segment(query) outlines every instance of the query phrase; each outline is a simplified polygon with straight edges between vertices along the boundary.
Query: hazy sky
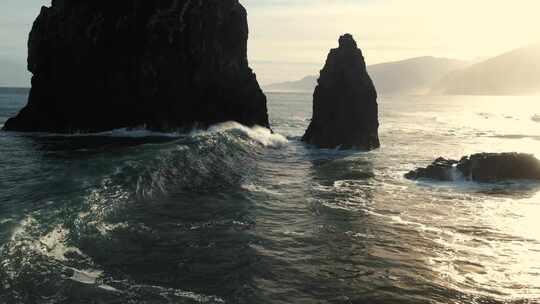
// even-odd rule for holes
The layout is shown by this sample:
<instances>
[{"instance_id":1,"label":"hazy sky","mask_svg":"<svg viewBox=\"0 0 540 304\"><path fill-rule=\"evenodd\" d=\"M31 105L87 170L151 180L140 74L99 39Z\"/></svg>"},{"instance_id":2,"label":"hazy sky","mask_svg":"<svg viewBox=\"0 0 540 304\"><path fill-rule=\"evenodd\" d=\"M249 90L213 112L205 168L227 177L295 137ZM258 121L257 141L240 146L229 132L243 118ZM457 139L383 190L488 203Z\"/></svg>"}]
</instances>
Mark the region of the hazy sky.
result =
<instances>
[{"instance_id":1,"label":"hazy sky","mask_svg":"<svg viewBox=\"0 0 540 304\"><path fill-rule=\"evenodd\" d=\"M540 40L539 0L302 0L242 0L249 12L250 32L249 57L252 65L262 83L290 80L317 73L322 66L329 49L336 46L338 35L347 32L353 33L363 51L369 64L427 55L460 59L472 59L492 56ZM0 13L0 85L26 85L27 80L19 75L25 68L27 35L41 5L48 4L48 0L4 0Z\"/></svg>"}]
</instances>

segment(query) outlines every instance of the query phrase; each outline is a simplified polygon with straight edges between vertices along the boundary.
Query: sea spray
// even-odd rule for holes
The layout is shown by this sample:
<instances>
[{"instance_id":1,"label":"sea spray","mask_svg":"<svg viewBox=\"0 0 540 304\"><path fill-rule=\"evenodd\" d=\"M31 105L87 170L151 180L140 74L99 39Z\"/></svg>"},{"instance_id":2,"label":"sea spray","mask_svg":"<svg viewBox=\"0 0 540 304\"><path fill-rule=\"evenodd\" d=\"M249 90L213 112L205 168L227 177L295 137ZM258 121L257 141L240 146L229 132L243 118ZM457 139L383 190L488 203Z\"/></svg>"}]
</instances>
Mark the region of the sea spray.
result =
<instances>
[{"instance_id":1,"label":"sea spray","mask_svg":"<svg viewBox=\"0 0 540 304\"><path fill-rule=\"evenodd\" d=\"M516 132L499 132L499 121L493 123L473 113L486 111L518 117L513 111L526 108L520 121L512 121L512 126L529 137L538 136L540 129L529 127L530 115L540 112L538 97L524 104L515 96L505 98L454 96L381 96L384 148L370 153L312 149L298 140L308 124L295 118L310 116L312 94L268 94L274 131L286 135L290 142L280 150L267 147L238 130L201 131L201 136L171 132L153 136L144 131L122 130L109 135L39 136L0 132L0 231L2 248L0 266L0 303L268 303L277 299L285 303L353 302L380 303L538 303L539 282L536 268L540 263L539 229L534 229L540 212L538 183L525 182L497 183L407 181L402 174L441 155L456 157L488 148L499 152L518 149L538 155L538 141L525 138L492 137ZM145 196L135 193L139 176L158 171L160 165L177 166L178 155L190 150L192 155L209 155L225 142L230 143L229 156L241 178L220 187L188 180L195 169L161 178L164 189L151 190L148 178L141 178L140 189L146 189ZM64 256L62 261L45 254L47 247ZM45 241L45 251L30 248ZM215 162L200 162L211 169ZM73 151L73 146L84 147L85 151ZM11 242L16 229L18 242Z\"/></svg>"},{"instance_id":2,"label":"sea spray","mask_svg":"<svg viewBox=\"0 0 540 304\"><path fill-rule=\"evenodd\" d=\"M237 134L241 134L262 145L266 147L275 148L280 148L286 145L288 141L282 134L273 133L268 129L263 127L257 126L251 127L247 127L235 122L227 122L211 126L207 132L211 133L216 132L231 131Z\"/></svg>"},{"instance_id":3,"label":"sea spray","mask_svg":"<svg viewBox=\"0 0 540 304\"><path fill-rule=\"evenodd\" d=\"M203 208L213 200L204 196L219 192L234 196L246 191L242 186L253 176L257 160L264 152L264 148L280 148L288 142L284 137L261 127L249 128L236 123L226 123L204 130L197 130L188 134L151 132L146 130L129 130L125 129L93 134L61 135L43 133L34 135L41 141L57 138L63 138L58 144L80 139L100 139L86 157L92 160L93 166L85 173L102 174L93 178L101 181L93 186L87 185L88 192L67 199L53 212L38 212L22 221L9 241L1 249L3 260L0 269L0 282L5 290L27 290L22 293L11 293L9 298L0 298L0 302L27 302L29 296L44 299L72 299L80 294L86 294L95 299L137 299L141 294L178 299L183 302L222 303L221 298L174 289L169 289L131 282L125 278L111 276L108 271L126 263L153 264L158 269L169 260L158 258L174 248L180 254L183 247L189 246L193 234L227 226L239 231L252 229L253 221L236 211L230 214L231 205L211 205L210 210L219 214L219 218L191 220L183 219L190 214L184 214L187 206L193 204ZM124 146L122 154L101 156L100 142L110 148L125 138L140 138L147 141L142 144ZM231 197L229 201L236 202L233 210L237 210L245 199ZM140 244L147 244L154 252L141 251ZM175 232L163 232L164 228L176 225ZM155 137L168 138L168 141L152 141ZM62 145L62 150L54 153L65 153L69 146ZM36 290L30 290L24 286L41 286ZM161 217L162 221L154 222L154 217Z\"/></svg>"}]
</instances>

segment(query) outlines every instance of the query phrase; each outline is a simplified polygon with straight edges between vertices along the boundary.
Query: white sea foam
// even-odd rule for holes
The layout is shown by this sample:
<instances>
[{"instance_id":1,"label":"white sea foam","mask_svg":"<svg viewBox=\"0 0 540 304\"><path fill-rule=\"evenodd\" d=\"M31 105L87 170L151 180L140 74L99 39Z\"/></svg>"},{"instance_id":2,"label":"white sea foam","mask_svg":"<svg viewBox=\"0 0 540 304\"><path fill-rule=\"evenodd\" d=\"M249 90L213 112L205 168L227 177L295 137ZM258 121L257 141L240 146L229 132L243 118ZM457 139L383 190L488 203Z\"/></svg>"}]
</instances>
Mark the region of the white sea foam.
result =
<instances>
[{"instance_id":1,"label":"white sea foam","mask_svg":"<svg viewBox=\"0 0 540 304\"><path fill-rule=\"evenodd\" d=\"M207 130L195 129L188 134L192 136L203 135L203 134L223 132L233 130L237 130L266 147L277 148L282 147L288 143L287 138L280 134L274 133L270 130L260 126L248 127L232 121L218 124L211 126ZM71 134L36 132L24 134L27 135L42 137L102 137L125 138L165 137L172 138L178 138L186 135L186 133L178 131L170 132L159 132L149 130L144 126L133 128L121 128L103 132L92 133L76 132ZM16 134L19 132L10 132Z\"/></svg>"},{"instance_id":2,"label":"white sea foam","mask_svg":"<svg viewBox=\"0 0 540 304\"><path fill-rule=\"evenodd\" d=\"M7 219L0 219L0 225L2 225L12 222L13 220L9 218L5 218Z\"/></svg>"},{"instance_id":3,"label":"white sea foam","mask_svg":"<svg viewBox=\"0 0 540 304\"><path fill-rule=\"evenodd\" d=\"M69 252L75 252L82 255L82 254L78 248L72 247L66 245L67 236L69 235L69 230L62 227L58 226L48 233L36 239L31 236L30 233L38 224L35 218L28 216L21 221L18 226L13 232L11 239L11 243L24 243L29 249L59 261L65 261L66 259L65 255Z\"/></svg>"},{"instance_id":4,"label":"white sea foam","mask_svg":"<svg viewBox=\"0 0 540 304\"><path fill-rule=\"evenodd\" d=\"M344 234L353 238L364 239L368 239L373 238L373 235L364 233L356 232L352 231L348 231L344 233Z\"/></svg>"},{"instance_id":5,"label":"white sea foam","mask_svg":"<svg viewBox=\"0 0 540 304\"><path fill-rule=\"evenodd\" d=\"M242 188L249 191L254 192L269 194L275 196L282 196L283 194L277 191L274 191L269 189L262 186L251 183L246 183L242 185Z\"/></svg>"},{"instance_id":6,"label":"white sea foam","mask_svg":"<svg viewBox=\"0 0 540 304\"><path fill-rule=\"evenodd\" d=\"M28 216L24 218L14 230L11 237L10 241L14 243L17 239L21 238L26 229L33 223L35 223L35 219L30 216Z\"/></svg>"},{"instance_id":7,"label":"white sea foam","mask_svg":"<svg viewBox=\"0 0 540 304\"><path fill-rule=\"evenodd\" d=\"M15 244L24 244L26 248L56 261L63 262L67 261L66 254L72 252L82 256L84 255L78 248L69 246L66 243L70 231L60 226L55 227L53 230L37 239L32 238L29 233L37 223L36 219L30 216L23 219L13 233L11 242ZM66 267L74 272L69 279L88 285L95 285L98 279L103 276L103 271L92 269L78 269L71 267ZM111 291L118 291L107 285L100 285L97 287Z\"/></svg>"},{"instance_id":8,"label":"white sea foam","mask_svg":"<svg viewBox=\"0 0 540 304\"><path fill-rule=\"evenodd\" d=\"M80 270L73 268L70 267L69 269L73 270L73 274L71 277L72 280L85 284L91 285L96 284L97 280L103 275L103 271L95 270Z\"/></svg>"},{"instance_id":9,"label":"white sea foam","mask_svg":"<svg viewBox=\"0 0 540 304\"><path fill-rule=\"evenodd\" d=\"M93 134L89 134L90 136L94 135L101 136L105 136L125 138L133 138L156 137L168 137L175 138L181 136L181 133L177 132L158 132L149 130L143 127L137 128L125 128L117 129L105 132L97 133ZM84 135L86 134L81 134Z\"/></svg>"},{"instance_id":10,"label":"white sea foam","mask_svg":"<svg viewBox=\"0 0 540 304\"><path fill-rule=\"evenodd\" d=\"M124 138L135 138L158 137L163 137L176 138L183 135L179 132L161 132L151 131L142 127L137 128L121 128L108 131L100 132L75 132L67 134L65 133L41 132L22 132L10 131L5 133L16 135L19 135L35 137L41 137L45 138L50 137L63 137L67 138L80 137L101 137Z\"/></svg>"},{"instance_id":11,"label":"white sea foam","mask_svg":"<svg viewBox=\"0 0 540 304\"><path fill-rule=\"evenodd\" d=\"M212 126L205 132L220 132L232 130L237 130L266 147L276 148L280 148L286 145L288 142L287 138L280 134L274 133L268 129L260 126L248 127L235 122L227 122Z\"/></svg>"},{"instance_id":12,"label":"white sea foam","mask_svg":"<svg viewBox=\"0 0 540 304\"><path fill-rule=\"evenodd\" d=\"M78 248L66 246L65 242L70 231L61 227L56 227L53 231L49 232L49 233L38 240L40 251L45 255L61 261L66 260L65 253L72 252L76 252L81 255L83 255Z\"/></svg>"},{"instance_id":13,"label":"white sea foam","mask_svg":"<svg viewBox=\"0 0 540 304\"><path fill-rule=\"evenodd\" d=\"M453 167L449 169L449 172L448 172L452 181L462 182L466 180L462 173L457 167L458 166L451 166Z\"/></svg>"}]
</instances>

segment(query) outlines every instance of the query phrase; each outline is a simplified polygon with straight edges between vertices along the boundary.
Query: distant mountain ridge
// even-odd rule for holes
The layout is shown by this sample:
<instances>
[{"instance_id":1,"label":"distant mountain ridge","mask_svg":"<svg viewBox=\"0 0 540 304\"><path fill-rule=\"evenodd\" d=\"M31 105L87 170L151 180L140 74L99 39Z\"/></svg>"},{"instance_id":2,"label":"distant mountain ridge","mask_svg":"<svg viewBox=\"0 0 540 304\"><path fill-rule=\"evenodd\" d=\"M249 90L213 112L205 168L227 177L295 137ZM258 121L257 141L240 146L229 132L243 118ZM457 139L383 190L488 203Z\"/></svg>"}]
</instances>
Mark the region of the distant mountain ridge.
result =
<instances>
[{"instance_id":1,"label":"distant mountain ridge","mask_svg":"<svg viewBox=\"0 0 540 304\"><path fill-rule=\"evenodd\" d=\"M523 95L540 93L540 42L532 45L515 50L470 66L462 70L451 73L434 86L432 93L456 95Z\"/></svg>"},{"instance_id":2,"label":"distant mountain ridge","mask_svg":"<svg viewBox=\"0 0 540 304\"><path fill-rule=\"evenodd\" d=\"M474 64L464 61L443 58L429 57L420 57L399 61L379 64L368 66L368 70L380 94L429 94L464 95L527 95L540 93L540 42L526 47L520 48ZM317 81L317 76L307 76L301 80L274 84L263 87L269 91L313 91Z\"/></svg>"},{"instance_id":3,"label":"distant mountain ridge","mask_svg":"<svg viewBox=\"0 0 540 304\"><path fill-rule=\"evenodd\" d=\"M307 91L305 92L313 91L316 86L317 82L318 76L312 76L310 75L296 81L289 81L271 84L262 87L265 89L271 91Z\"/></svg>"},{"instance_id":4,"label":"distant mountain ridge","mask_svg":"<svg viewBox=\"0 0 540 304\"><path fill-rule=\"evenodd\" d=\"M386 94L420 94L429 92L431 88L450 72L469 66L469 62L444 58L440 58L425 56L405 60L372 65L368 66L368 71L376 86L379 93ZM291 81L273 84L263 87L269 91L313 91L317 83L317 76L307 76L302 79L297 81Z\"/></svg>"},{"instance_id":5,"label":"distant mountain ridge","mask_svg":"<svg viewBox=\"0 0 540 304\"><path fill-rule=\"evenodd\" d=\"M424 56L400 61L378 64L369 66L368 70L379 92L383 94L425 94L431 91L431 88L450 72L465 68L471 64L469 62L453 59Z\"/></svg>"}]
</instances>

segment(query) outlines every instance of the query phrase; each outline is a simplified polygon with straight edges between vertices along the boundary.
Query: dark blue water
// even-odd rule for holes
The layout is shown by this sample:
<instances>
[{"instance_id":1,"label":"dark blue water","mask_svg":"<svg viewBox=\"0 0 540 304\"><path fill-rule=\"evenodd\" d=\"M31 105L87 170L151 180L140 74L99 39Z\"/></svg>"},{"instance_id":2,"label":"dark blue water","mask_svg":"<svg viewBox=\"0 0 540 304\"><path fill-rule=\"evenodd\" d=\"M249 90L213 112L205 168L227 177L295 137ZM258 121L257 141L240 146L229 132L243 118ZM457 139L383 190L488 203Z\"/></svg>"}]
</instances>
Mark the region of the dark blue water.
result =
<instances>
[{"instance_id":1,"label":"dark blue water","mask_svg":"<svg viewBox=\"0 0 540 304\"><path fill-rule=\"evenodd\" d=\"M540 296L540 203L537 184L527 182L486 185L461 182L453 184L406 181L402 174L441 155L451 157L482 151L540 152L540 128L533 118L540 110L534 98L434 97L383 97L381 101L383 148L372 152L320 150L307 147L299 141L311 115L311 95L270 93L269 104L275 134L260 128L250 129L230 122L205 131L194 131L189 134L162 134L139 130L119 130L98 134L75 135L0 133L0 303L536 303ZM26 94L0 91L0 125L24 105Z\"/></svg>"}]
</instances>

